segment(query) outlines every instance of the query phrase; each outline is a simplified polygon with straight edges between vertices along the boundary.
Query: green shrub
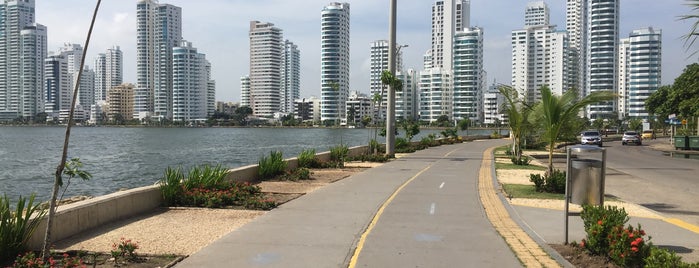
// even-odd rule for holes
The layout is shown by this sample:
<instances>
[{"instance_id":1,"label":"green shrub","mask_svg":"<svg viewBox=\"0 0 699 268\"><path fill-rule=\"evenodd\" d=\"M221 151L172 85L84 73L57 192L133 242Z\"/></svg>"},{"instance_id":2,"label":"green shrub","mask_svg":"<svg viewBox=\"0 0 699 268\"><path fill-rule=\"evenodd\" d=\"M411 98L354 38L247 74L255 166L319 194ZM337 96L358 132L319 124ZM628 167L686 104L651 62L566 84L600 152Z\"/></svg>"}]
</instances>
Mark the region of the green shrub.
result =
<instances>
[{"instance_id":1,"label":"green shrub","mask_svg":"<svg viewBox=\"0 0 699 268\"><path fill-rule=\"evenodd\" d=\"M651 246L649 256L644 259L644 263L646 268L664 268L668 267L679 268L699 268L699 263L689 264L682 261L682 257L676 255L675 252L672 252L666 249Z\"/></svg>"},{"instance_id":2,"label":"green shrub","mask_svg":"<svg viewBox=\"0 0 699 268\"><path fill-rule=\"evenodd\" d=\"M376 140L375 139L371 139L369 143L369 153L372 154L378 154L385 153L385 151L381 144Z\"/></svg>"},{"instance_id":3,"label":"green shrub","mask_svg":"<svg viewBox=\"0 0 699 268\"><path fill-rule=\"evenodd\" d=\"M170 206L178 203L180 201L178 199L181 195L182 191L184 187L183 185L185 177L182 171L179 167L175 169L170 167L168 167L165 172L164 177L160 179L159 183L165 206Z\"/></svg>"},{"instance_id":4,"label":"green shrub","mask_svg":"<svg viewBox=\"0 0 699 268\"><path fill-rule=\"evenodd\" d=\"M225 178L228 173L228 169L223 168L220 164L216 166L212 167L209 164L201 166L195 166L190 169L187 178L184 182L185 188L201 187L205 187L217 185L221 183Z\"/></svg>"},{"instance_id":5,"label":"green shrub","mask_svg":"<svg viewBox=\"0 0 699 268\"><path fill-rule=\"evenodd\" d=\"M552 174L547 174L543 175L537 174L530 174L530 181L534 183L536 191L540 192L555 193L565 193L566 179L566 173L562 171L558 170L553 170Z\"/></svg>"},{"instance_id":6,"label":"green shrub","mask_svg":"<svg viewBox=\"0 0 699 268\"><path fill-rule=\"evenodd\" d=\"M298 167L301 168L315 168L320 167L320 163L316 156L316 154L315 149L309 149L307 150L303 150L298 156Z\"/></svg>"},{"instance_id":7,"label":"green shrub","mask_svg":"<svg viewBox=\"0 0 699 268\"><path fill-rule=\"evenodd\" d=\"M503 136L496 130L494 131L492 131L494 132L490 134L490 138L493 139L499 139Z\"/></svg>"},{"instance_id":8,"label":"green shrub","mask_svg":"<svg viewBox=\"0 0 699 268\"><path fill-rule=\"evenodd\" d=\"M46 214L46 209L41 209L39 204L34 204L35 195L33 194L27 199L20 196L13 211L10 206L10 200L6 195L0 198L0 264L10 260L26 250L26 244L34 232L37 228L41 218Z\"/></svg>"},{"instance_id":9,"label":"green shrub","mask_svg":"<svg viewBox=\"0 0 699 268\"><path fill-rule=\"evenodd\" d=\"M287 165L282 156L282 152L278 151L271 151L269 157L261 157L258 163L258 174L260 179L263 180L271 179L278 175L283 174L286 169Z\"/></svg>"},{"instance_id":10,"label":"green shrub","mask_svg":"<svg viewBox=\"0 0 699 268\"><path fill-rule=\"evenodd\" d=\"M580 216L583 221L586 234L586 239L582 240L587 250L589 250L592 254L606 256L610 249L610 240L613 229L619 226L624 226L629 219L628 215L623 208L619 208L611 206L606 207L598 206L583 205L583 209Z\"/></svg>"},{"instance_id":11,"label":"green shrub","mask_svg":"<svg viewBox=\"0 0 699 268\"><path fill-rule=\"evenodd\" d=\"M403 138L396 138L395 141L395 148L396 150L401 149L409 148L410 144L407 139Z\"/></svg>"},{"instance_id":12,"label":"green shrub","mask_svg":"<svg viewBox=\"0 0 699 268\"><path fill-rule=\"evenodd\" d=\"M530 161L529 157L525 156L518 158L514 156L511 158L512 163L516 165L529 165Z\"/></svg>"},{"instance_id":13,"label":"green shrub","mask_svg":"<svg viewBox=\"0 0 699 268\"><path fill-rule=\"evenodd\" d=\"M308 180L312 178L310 176L312 173L309 169L305 168L299 168L289 172L283 176L282 175L281 180L297 181L302 180Z\"/></svg>"},{"instance_id":14,"label":"green shrub","mask_svg":"<svg viewBox=\"0 0 699 268\"><path fill-rule=\"evenodd\" d=\"M346 145L340 144L340 145L330 148L330 161L334 163L338 167L344 167L344 163L349 153L349 149Z\"/></svg>"},{"instance_id":15,"label":"green shrub","mask_svg":"<svg viewBox=\"0 0 699 268\"><path fill-rule=\"evenodd\" d=\"M386 156L382 154L363 154L354 157L348 158L348 161L352 161L371 162L377 162L382 163L387 162L389 158Z\"/></svg>"}]
</instances>

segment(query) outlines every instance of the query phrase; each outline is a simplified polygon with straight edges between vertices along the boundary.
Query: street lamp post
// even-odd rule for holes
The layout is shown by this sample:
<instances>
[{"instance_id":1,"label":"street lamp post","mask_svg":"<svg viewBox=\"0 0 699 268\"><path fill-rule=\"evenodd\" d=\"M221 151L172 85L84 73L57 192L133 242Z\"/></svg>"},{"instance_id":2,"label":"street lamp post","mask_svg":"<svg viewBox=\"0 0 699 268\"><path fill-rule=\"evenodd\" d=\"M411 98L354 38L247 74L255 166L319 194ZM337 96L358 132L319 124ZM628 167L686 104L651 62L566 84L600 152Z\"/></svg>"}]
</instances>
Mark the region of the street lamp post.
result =
<instances>
[{"instance_id":1,"label":"street lamp post","mask_svg":"<svg viewBox=\"0 0 699 268\"><path fill-rule=\"evenodd\" d=\"M395 131L394 133L395 125L395 90L394 85L390 84L388 91L387 115L386 122L386 155L391 156L395 155ZM396 60L396 0L390 0L389 30L389 56L388 61L389 67L389 71L395 78Z\"/></svg>"}]
</instances>

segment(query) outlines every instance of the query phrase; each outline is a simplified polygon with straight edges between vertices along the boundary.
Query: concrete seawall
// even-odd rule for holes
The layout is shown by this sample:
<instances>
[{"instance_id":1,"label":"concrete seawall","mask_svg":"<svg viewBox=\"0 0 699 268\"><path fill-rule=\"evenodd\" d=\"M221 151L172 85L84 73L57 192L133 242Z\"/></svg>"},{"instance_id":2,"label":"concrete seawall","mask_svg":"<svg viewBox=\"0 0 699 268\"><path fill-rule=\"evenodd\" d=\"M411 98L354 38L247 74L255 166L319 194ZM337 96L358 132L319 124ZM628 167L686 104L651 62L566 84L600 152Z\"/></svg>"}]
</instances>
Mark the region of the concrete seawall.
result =
<instances>
[{"instance_id":1,"label":"concrete seawall","mask_svg":"<svg viewBox=\"0 0 699 268\"><path fill-rule=\"evenodd\" d=\"M55 215L52 241L58 241L89 230L105 224L125 219L149 212L161 206L163 201L159 186L153 185L117 192L70 204L59 206ZM233 181L250 182L257 180L258 164L231 169L226 178ZM46 227L46 220L44 217L28 243L28 248L38 250L42 248ZM349 148L349 157L361 155L367 151L367 145ZM284 160L288 163L287 170L298 168L298 161L295 157ZM326 162L330 160L330 152L323 152L316 155L320 161Z\"/></svg>"}]
</instances>

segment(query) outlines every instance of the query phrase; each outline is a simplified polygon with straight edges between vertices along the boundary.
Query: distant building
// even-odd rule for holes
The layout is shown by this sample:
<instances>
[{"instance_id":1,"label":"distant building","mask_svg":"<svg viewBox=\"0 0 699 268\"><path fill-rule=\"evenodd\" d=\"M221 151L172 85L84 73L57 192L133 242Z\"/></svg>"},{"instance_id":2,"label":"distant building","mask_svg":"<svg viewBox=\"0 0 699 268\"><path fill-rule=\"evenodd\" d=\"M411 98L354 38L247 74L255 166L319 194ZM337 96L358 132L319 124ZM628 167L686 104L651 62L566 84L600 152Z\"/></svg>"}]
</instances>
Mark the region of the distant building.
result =
<instances>
[{"instance_id":1,"label":"distant building","mask_svg":"<svg viewBox=\"0 0 699 268\"><path fill-rule=\"evenodd\" d=\"M34 23L25 27L20 33L20 45L22 53L21 60L21 95L20 108L21 114L24 118L33 119L39 113L44 112L44 95L42 90L44 82L43 63L47 55L47 29L43 25Z\"/></svg>"},{"instance_id":2,"label":"distant building","mask_svg":"<svg viewBox=\"0 0 699 268\"><path fill-rule=\"evenodd\" d=\"M484 94L483 101L483 108L484 118L483 123L487 125L495 125L499 124L501 126L507 125L508 123L507 117L502 109L502 108L506 101L504 95L501 94L498 89L499 85L494 82Z\"/></svg>"},{"instance_id":3,"label":"distant building","mask_svg":"<svg viewBox=\"0 0 699 268\"><path fill-rule=\"evenodd\" d=\"M106 100L107 92L110 88L123 84L123 56L119 46L114 46L106 51L106 53L100 53L95 60L95 100L98 101L102 100L102 101Z\"/></svg>"},{"instance_id":4,"label":"distant building","mask_svg":"<svg viewBox=\"0 0 699 268\"><path fill-rule=\"evenodd\" d=\"M420 121L428 122L431 123L436 121L440 116L445 115L451 120L452 119L453 103L453 88L452 71L440 68L432 68L420 72L420 79L419 83L420 91L420 98L419 111Z\"/></svg>"},{"instance_id":5,"label":"distant building","mask_svg":"<svg viewBox=\"0 0 699 268\"><path fill-rule=\"evenodd\" d=\"M249 30L250 50L250 68L249 72L250 86L250 104L255 116L267 117L272 116L276 113L281 111L285 104L284 95L282 91L282 77L283 51L286 50L284 44L281 29L268 22L251 21Z\"/></svg>"},{"instance_id":6,"label":"distant building","mask_svg":"<svg viewBox=\"0 0 699 268\"><path fill-rule=\"evenodd\" d=\"M413 120L417 121L419 118L418 107L419 95L418 84L419 80L418 73L412 69L399 72L395 76L403 82L403 89L396 92L396 120Z\"/></svg>"},{"instance_id":7,"label":"distant building","mask_svg":"<svg viewBox=\"0 0 699 268\"><path fill-rule=\"evenodd\" d=\"M380 113L377 110L378 116L373 120L385 120L387 111L386 106L388 98L388 87L382 83L381 79L383 72L389 70L388 60L389 52L388 48L389 44L387 40L378 40L371 43L370 50L370 97L372 98L377 94L381 96L382 105ZM396 59L396 72L400 72L403 68L402 63L402 54L399 50Z\"/></svg>"},{"instance_id":8,"label":"distant building","mask_svg":"<svg viewBox=\"0 0 699 268\"><path fill-rule=\"evenodd\" d=\"M108 110L107 115L109 120L113 121L119 119L126 121L132 120L134 112L135 92L133 84L123 84L119 86L113 87L108 93L107 99L108 105Z\"/></svg>"},{"instance_id":9,"label":"distant building","mask_svg":"<svg viewBox=\"0 0 699 268\"><path fill-rule=\"evenodd\" d=\"M172 119L173 77L172 71L173 61L172 56L174 47L179 46L182 40L182 8L168 4L161 4L156 0L138 0L136 19L137 33L136 37L137 81L135 92L135 99L134 116L143 117L151 116L157 119Z\"/></svg>"},{"instance_id":10,"label":"distant building","mask_svg":"<svg viewBox=\"0 0 699 268\"><path fill-rule=\"evenodd\" d=\"M437 0L432 7L432 46L428 57L431 65L425 67L426 69L436 67L451 71L453 58L452 50L454 46L453 39L455 33L470 27L470 0Z\"/></svg>"},{"instance_id":11,"label":"distant building","mask_svg":"<svg viewBox=\"0 0 699 268\"><path fill-rule=\"evenodd\" d=\"M295 119L305 122L309 121L313 122L317 122L320 120L318 108L320 108L315 105L321 101L318 98L315 97L305 98L295 100L295 107L294 111ZM314 116L317 114L319 116Z\"/></svg>"},{"instance_id":12,"label":"distant building","mask_svg":"<svg viewBox=\"0 0 699 268\"><path fill-rule=\"evenodd\" d=\"M251 105L250 83L250 77L247 75L240 78L241 99L240 107L250 107Z\"/></svg>"},{"instance_id":13,"label":"distant building","mask_svg":"<svg viewBox=\"0 0 699 268\"><path fill-rule=\"evenodd\" d=\"M71 104L72 96L72 87L71 89L72 78L68 73L67 61L62 54L48 56L44 61L44 67L45 85L44 89L45 95L45 103L44 105L46 113L52 118L58 118L60 111L69 109Z\"/></svg>"},{"instance_id":14,"label":"distant building","mask_svg":"<svg viewBox=\"0 0 699 268\"><path fill-rule=\"evenodd\" d=\"M618 85L619 91L618 108L620 112L633 118L650 119L650 115L645 107L645 101L661 86L662 40L662 31L651 27L631 31L628 38L620 40L619 51L619 74Z\"/></svg>"},{"instance_id":15,"label":"distant building","mask_svg":"<svg viewBox=\"0 0 699 268\"><path fill-rule=\"evenodd\" d=\"M209 115L213 114L214 104L209 102L209 83L210 81L209 64L204 54L198 53L196 48L192 46L192 42L183 41L180 46L173 48L173 101L173 121L188 122L198 120L205 120Z\"/></svg>"},{"instance_id":16,"label":"distant building","mask_svg":"<svg viewBox=\"0 0 699 268\"><path fill-rule=\"evenodd\" d=\"M321 107L321 121L332 120L338 122L344 118L346 110L345 105L348 97L350 84L350 4L333 2L323 8L321 15Z\"/></svg>"},{"instance_id":17,"label":"distant building","mask_svg":"<svg viewBox=\"0 0 699 268\"><path fill-rule=\"evenodd\" d=\"M343 124L348 125L355 125L360 124L363 118L366 117L373 118L374 114L374 111L371 98L369 96L360 93L356 91L352 91L346 103L346 109L345 114L347 115L345 119L341 120Z\"/></svg>"},{"instance_id":18,"label":"distant building","mask_svg":"<svg viewBox=\"0 0 699 268\"><path fill-rule=\"evenodd\" d=\"M238 103L217 101L216 104L216 112L231 115L235 113L235 110L241 105Z\"/></svg>"},{"instance_id":19,"label":"distant building","mask_svg":"<svg viewBox=\"0 0 699 268\"><path fill-rule=\"evenodd\" d=\"M471 28L465 28L462 32L457 32L454 38L453 61L453 77L452 114L450 117L455 120L469 119L471 123L481 123L482 103L481 99L482 95L483 81L483 29L476 27Z\"/></svg>"},{"instance_id":20,"label":"distant building","mask_svg":"<svg viewBox=\"0 0 699 268\"><path fill-rule=\"evenodd\" d=\"M301 73L300 66L300 51L297 45L287 39L284 43L283 64L281 70L281 75L283 98L282 112L288 114L294 112L294 101L300 97L301 78L300 73Z\"/></svg>"}]
</instances>

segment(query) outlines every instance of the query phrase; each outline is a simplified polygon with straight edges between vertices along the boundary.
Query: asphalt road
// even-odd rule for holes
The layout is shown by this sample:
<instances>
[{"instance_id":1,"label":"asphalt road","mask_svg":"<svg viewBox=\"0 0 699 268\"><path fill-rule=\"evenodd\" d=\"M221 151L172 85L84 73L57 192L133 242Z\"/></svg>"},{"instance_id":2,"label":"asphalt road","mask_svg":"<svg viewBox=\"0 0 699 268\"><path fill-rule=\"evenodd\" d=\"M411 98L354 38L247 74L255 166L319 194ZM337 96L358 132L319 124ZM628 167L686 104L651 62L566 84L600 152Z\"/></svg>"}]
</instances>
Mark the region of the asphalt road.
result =
<instances>
[{"instance_id":1,"label":"asphalt road","mask_svg":"<svg viewBox=\"0 0 699 268\"><path fill-rule=\"evenodd\" d=\"M625 201L638 204L661 213L667 217L679 219L699 227L699 159L674 158L648 147L648 144L668 141L659 139L645 142L643 146L628 145L623 147L620 141L608 142L604 145L607 150L607 171L605 192L618 197Z\"/></svg>"}]
</instances>

